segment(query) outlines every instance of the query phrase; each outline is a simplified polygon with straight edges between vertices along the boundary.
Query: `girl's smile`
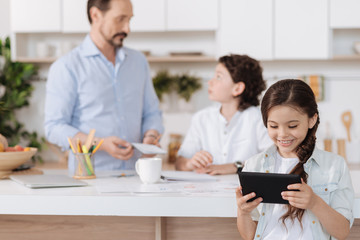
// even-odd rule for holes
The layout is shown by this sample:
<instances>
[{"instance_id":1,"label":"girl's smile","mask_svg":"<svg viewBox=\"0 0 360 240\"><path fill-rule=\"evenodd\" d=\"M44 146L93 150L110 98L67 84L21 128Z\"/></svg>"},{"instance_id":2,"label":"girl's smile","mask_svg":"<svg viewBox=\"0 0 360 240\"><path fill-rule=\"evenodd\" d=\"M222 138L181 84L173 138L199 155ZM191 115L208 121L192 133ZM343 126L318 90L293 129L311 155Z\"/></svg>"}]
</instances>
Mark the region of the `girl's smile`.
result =
<instances>
[{"instance_id":1,"label":"girl's smile","mask_svg":"<svg viewBox=\"0 0 360 240\"><path fill-rule=\"evenodd\" d=\"M297 157L296 152L297 147L303 142L307 134L309 128L312 128L316 122L317 118L317 115L311 118L307 117L309 116L293 107L285 105L279 105L271 108L268 114L268 119L267 124L268 132L270 137L278 148L280 155L287 158L292 158Z\"/></svg>"},{"instance_id":2,"label":"girl's smile","mask_svg":"<svg viewBox=\"0 0 360 240\"><path fill-rule=\"evenodd\" d=\"M288 147L295 141L293 140L278 140L278 143L284 147Z\"/></svg>"}]
</instances>

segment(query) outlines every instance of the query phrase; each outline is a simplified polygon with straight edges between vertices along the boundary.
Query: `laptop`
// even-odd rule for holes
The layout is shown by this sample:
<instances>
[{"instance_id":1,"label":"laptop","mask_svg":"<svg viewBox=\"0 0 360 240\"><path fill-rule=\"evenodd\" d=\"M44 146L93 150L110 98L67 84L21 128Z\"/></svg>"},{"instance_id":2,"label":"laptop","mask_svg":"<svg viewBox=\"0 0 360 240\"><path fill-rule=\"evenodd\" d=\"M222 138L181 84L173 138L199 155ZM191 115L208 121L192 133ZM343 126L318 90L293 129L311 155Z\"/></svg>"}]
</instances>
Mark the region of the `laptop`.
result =
<instances>
[{"instance_id":1,"label":"laptop","mask_svg":"<svg viewBox=\"0 0 360 240\"><path fill-rule=\"evenodd\" d=\"M48 188L69 187L75 187L85 186L89 185L85 182L71 178L71 177L64 175L10 175L10 179L18 183L30 188Z\"/></svg>"}]
</instances>

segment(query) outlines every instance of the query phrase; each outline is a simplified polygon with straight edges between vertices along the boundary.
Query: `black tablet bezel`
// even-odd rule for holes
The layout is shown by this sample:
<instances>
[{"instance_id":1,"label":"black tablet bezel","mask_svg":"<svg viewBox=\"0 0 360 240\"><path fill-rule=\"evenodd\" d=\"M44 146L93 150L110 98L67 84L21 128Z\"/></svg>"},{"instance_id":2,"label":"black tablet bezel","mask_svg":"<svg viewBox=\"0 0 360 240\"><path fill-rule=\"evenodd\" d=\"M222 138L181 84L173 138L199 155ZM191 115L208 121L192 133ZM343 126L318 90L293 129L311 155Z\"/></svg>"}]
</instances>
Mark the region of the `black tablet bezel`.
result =
<instances>
[{"instance_id":1,"label":"black tablet bezel","mask_svg":"<svg viewBox=\"0 0 360 240\"><path fill-rule=\"evenodd\" d=\"M288 185L296 183L301 183L301 179L299 175L293 174L267 173L257 172L242 172L238 173L243 195L246 195L252 192L256 192L256 197L249 200L248 202L254 200L259 197L263 197L263 203L267 203L288 204L288 201L283 199L281 195L281 191L290 191L287 187ZM296 191L298 190L291 190Z\"/></svg>"}]
</instances>

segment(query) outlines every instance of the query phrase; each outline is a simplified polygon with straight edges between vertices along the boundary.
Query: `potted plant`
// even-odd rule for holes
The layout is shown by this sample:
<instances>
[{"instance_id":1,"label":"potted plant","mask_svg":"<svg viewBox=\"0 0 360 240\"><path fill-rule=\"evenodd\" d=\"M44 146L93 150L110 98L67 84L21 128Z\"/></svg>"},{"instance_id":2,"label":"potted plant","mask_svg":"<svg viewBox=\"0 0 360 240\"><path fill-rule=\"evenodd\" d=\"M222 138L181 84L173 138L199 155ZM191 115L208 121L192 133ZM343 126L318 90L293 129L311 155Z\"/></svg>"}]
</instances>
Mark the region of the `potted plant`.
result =
<instances>
[{"instance_id":1,"label":"potted plant","mask_svg":"<svg viewBox=\"0 0 360 240\"><path fill-rule=\"evenodd\" d=\"M157 73L153 78L153 82L155 90L160 101L161 107L164 111L171 110L175 111L179 109L181 110L192 111L193 107L189 102L193 93L201 88L201 78L187 74L183 74L171 75L167 70L162 70Z\"/></svg>"},{"instance_id":2,"label":"potted plant","mask_svg":"<svg viewBox=\"0 0 360 240\"><path fill-rule=\"evenodd\" d=\"M183 73L184 74L179 74L175 76L176 87L176 91L178 95L180 98L178 102L178 106L180 110L187 111L193 111L194 109L193 104L190 103L191 98L194 93L199 90L202 86L201 82L201 78L187 74Z\"/></svg>"},{"instance_id":3,"label":"potted plant","mask_svg":"<svg viewBox=\"0 0 360 240\"><path fill-rule=\"evenodd\" d=\"M37 74L37 67L31 64L16 62L11 61L10 46L10 39L6 38L4 42L0 40L0 55L2 58L2 65L0 69L0 109L1 113L0 122L0 131L7 139L10 145L15 145L25 141L28 147L36 147L40 152L45 138L39 138L37 132L29 132L24 129L24 125L17 120L15 112L19 109L28 106L29 102L28 100L33 90L33 86L31 84L31 78ZM41 156L37 156L34 158L42 162Z\"/></svg>"},{"instance_id":4,"label":"potted plant","mask_svg":"<svg viewBox=\"0 0 360 240\"><path fill-rule=\"evenodd\" d=\"M169 93L172 91L174 83L173 78L166 70L162 70L158 72L157 72L155 76L152 78L155 91L160 101L163 101L163 98L164 94Z\"/></svg>"}]
</instances>

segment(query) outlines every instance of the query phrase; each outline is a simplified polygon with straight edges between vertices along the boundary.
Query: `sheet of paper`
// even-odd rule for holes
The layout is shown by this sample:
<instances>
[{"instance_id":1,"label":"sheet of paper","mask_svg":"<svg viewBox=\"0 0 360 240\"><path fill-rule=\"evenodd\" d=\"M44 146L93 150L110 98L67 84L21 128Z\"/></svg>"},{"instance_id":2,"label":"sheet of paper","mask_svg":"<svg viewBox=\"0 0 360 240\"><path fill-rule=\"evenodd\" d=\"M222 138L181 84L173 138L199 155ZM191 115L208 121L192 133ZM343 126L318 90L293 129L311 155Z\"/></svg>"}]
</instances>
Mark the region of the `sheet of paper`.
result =
<instances>
[{"instance_id":1,"label":"sheet of paper","mask_svg":"<svg viewBox=\"0 0 360 240\"><path fill-rule=\"evenodd\" d=\"M197 195L212 195L235 196L235 190L237 186L238 188L238 183L230 182L211 182L213 183L205 182L171 182L152 184L130 183L119 183L117 184L100 184L96 186L97 191L101 194L125 193L128 194L174 194Z\"/></svg>"},{"instance_id":2,"label":"sheet of paper","mask_svg":"<svg viewBox=\"0 0 360 240\"><path fill-rule=\"evenodd\" d=\"M204 182L212 181L216 181L216 177L206 174L199 174L195 172L183 171L164 171L162 172L163 180L172 181L178 181L197 182L201 182L206 181Z\"/></svg>"},{"instance_id":3,"label":"sheet of paper","mask_svg":"<svg viewBox=\"0 0 360 240\"><path fill-rule=\"evenodd\" d=\"M159 184L129 184L107 185L102 185L96 186L98 192L103 193L156 193L181 193L181 188L177 187L173 185L161 183L157 183Z\"/></svg>"},{"instance_id":4,"label":"sheet of paper","mask_svg":"<svg viewBox=\"0 0 360 240\"><path fill-rule=\"evenodd\" d=\"M168 153L164 150L155 145L149 144L136 143L132 143L132 146L141 152L141 153L146 154L165 154Z\"/></svg>"}]
</instances>

